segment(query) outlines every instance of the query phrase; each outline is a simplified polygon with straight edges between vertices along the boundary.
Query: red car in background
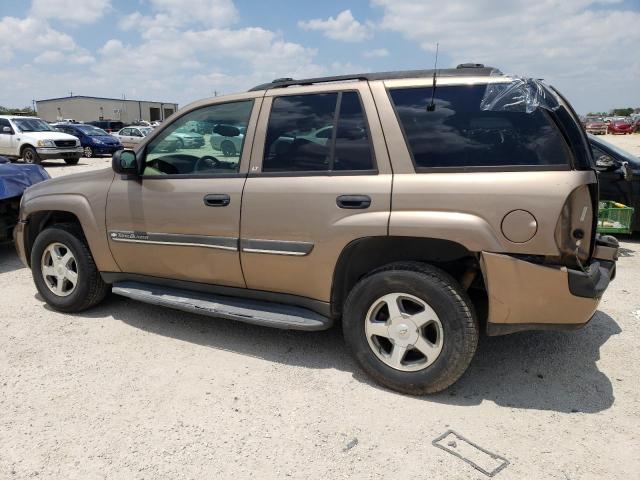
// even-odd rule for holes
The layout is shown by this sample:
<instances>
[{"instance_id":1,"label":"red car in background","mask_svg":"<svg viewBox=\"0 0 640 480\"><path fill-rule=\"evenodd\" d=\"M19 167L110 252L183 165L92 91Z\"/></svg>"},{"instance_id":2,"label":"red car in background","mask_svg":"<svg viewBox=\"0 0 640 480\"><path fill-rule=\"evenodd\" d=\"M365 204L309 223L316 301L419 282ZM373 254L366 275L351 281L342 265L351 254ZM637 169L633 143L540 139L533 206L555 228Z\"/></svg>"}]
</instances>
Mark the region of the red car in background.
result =
<instances>
[{"instance_id":1,"label":"red car in background","mask_svg":"<svg viewBox=\"0 0 640 480\"><path fill-rule=\"evenodd\" d=\"M587 117L585 124L585 128L587 132L595 135L599 134L604 135L608 132L608 126L602 118Z\"/></svg>"},{"instance_id":2,"label":"red car in background","mask_svg":"<svg viewBox=\"0 0 640 480\"><path fill-rule=\"evenodd\" d=\"M633 125L624 120L612 120L608 127L608 134L632 134L634 129Z\"/></svg>"}]
</instances>

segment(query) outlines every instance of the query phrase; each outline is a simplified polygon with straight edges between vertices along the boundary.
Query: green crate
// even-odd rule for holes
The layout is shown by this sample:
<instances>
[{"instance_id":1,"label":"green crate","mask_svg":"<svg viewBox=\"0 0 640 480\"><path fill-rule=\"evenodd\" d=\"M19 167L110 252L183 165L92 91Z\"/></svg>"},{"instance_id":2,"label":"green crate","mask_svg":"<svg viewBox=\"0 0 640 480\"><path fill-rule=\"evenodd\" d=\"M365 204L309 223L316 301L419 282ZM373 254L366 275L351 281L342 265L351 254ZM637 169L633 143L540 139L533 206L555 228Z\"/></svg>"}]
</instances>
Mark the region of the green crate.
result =
<instances>
[{"instance_id":1,"label":"green crate","mask_svg":"<svg viewBox=\"0 0 640 480\"><path fill-rule=\"evenodd\" d=\"M631 227L634 210L633 208L625 206L615 206L617 205L622 205L616 202L606 200L599 202L599 209L597 229L598 233L621 233L628 234L632 233Z\"/></svg>"}]
</instances>

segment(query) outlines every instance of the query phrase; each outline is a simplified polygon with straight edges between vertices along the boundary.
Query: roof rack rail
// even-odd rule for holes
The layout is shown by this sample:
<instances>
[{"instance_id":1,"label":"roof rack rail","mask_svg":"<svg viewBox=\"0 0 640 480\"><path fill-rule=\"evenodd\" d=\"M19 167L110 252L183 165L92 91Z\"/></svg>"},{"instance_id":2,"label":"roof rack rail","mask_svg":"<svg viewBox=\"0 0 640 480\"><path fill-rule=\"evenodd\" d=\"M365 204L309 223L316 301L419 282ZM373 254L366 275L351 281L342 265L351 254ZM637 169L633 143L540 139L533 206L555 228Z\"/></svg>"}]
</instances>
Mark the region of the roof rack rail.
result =
<instances>
[{"instance_id":1,"label":"roof rack rail","mask_svg":"<svg viewBox=\"0 0 640 480\"><path fill-rule=\"evenodd\" d=\"M371 73L366 73L321 77L295 80L289 77L275 79L271 82L258 85L248 91L254 91L278 88L285 88L291 86L302 86L323 83L350 81L367 81L410 78L430 77L434 75L434 70L410 70L406 71L395 71ZM465 76L488 76L500 71L492 67L487 67L482 64L472 63L459 64L456 68L442 69L438 69L436 73L440 77Z\"/></svg>"}]
</instances>

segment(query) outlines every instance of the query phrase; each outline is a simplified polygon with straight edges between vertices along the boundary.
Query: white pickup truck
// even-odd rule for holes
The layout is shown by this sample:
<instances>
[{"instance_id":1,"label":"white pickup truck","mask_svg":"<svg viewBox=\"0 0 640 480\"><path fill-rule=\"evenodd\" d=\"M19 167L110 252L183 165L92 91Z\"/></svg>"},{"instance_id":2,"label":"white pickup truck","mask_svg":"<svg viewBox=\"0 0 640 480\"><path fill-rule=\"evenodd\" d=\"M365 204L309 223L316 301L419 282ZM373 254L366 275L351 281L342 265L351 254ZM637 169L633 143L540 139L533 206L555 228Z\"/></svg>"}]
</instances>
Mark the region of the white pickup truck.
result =
<instances>
[{"instance_id":1,"label":"white pickup truck","mask_svg":"<svg viewBox=\"0 0 640 480\"><path fill-rule=\"evenodd\" d=\"M67 164L77 164L83 152L80 142L76 137L56 131L45 122L37 117L24 117L5 115L0 117L0 155L13 159L22 158L25 163L38 163L46 159L64 159Z\"/></svg>"}]
</instances>

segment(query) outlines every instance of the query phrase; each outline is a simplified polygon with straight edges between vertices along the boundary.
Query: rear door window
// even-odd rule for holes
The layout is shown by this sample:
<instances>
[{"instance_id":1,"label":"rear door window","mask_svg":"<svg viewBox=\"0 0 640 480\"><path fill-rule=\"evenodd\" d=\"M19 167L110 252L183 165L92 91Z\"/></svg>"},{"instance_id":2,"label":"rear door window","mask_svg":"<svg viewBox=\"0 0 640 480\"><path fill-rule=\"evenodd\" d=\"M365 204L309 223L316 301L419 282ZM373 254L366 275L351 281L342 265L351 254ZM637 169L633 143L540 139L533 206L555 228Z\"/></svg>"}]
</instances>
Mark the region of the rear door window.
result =
<instances>
[{"instance_id":1,"label":"rear door window","mask_svg":"<svg viewBox=\"0 0 640 480\"><path fill-rule=\"evenodd\" d=\"M484 111L479 108L487 85L468 86L437 86L434 98L435 109L426 109L432 99L432 87L425 87L392 89L389 93L405 136L416 169L486 167L498 168L515 167L569 168L571 155L564 138L548 113L540 108L531 113L503 111Z\"/></svg>"},{"instance_id":2,"label":"rear door window","mask_svg":"<svg viewBox=\"0 0 640 480\"><path fill-rule=\"evenodd\" d=\"M263 172L313 172L374 170L374 166L371 144L365 117L358 93L353 91L283 96L274 98L268 125L263 163Z\"/></svg>"}]
</instances>

